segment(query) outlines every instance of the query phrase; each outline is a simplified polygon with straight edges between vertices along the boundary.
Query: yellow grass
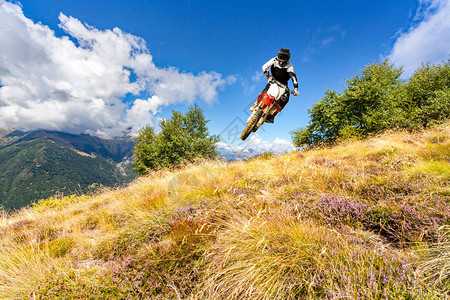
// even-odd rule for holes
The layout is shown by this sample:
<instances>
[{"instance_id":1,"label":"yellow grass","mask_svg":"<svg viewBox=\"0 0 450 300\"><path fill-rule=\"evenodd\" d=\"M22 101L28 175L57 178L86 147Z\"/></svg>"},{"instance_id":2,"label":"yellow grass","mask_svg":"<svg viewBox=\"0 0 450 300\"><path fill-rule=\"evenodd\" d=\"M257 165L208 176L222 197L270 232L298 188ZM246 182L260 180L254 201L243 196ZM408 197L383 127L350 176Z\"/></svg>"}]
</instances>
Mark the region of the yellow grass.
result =
<instances>
[{"instance_id":1,"label":"yellow grass","mask_svg":"<svg viewBox=\"0 0 450 300\"><path fill-rule=\"evenodd\" d=\"M391 132L367 140L346 142L332 148L315 149L267 158L258 158L245 162L206 161L177 170L162 170L137 179L127 187L89 196L51 198L34 207L25 208L11 215L2 213L0 220L0 298L7 299L27 291L51 274L68 272L72 269L80 271L94 267L102 269L104 262L93 255L100 246L113 240L130 226L154 218L159 212L172 211L207 200L210 204L200 231L211 228L208 234L213 235L204 258L209 268L204 281L196 287L195 297L213 299L285 299L292 289L309 291L318 281L318 274L332 278L333 274L327 272L330 262L329 255L330 247L339 253L341 259L356 248L332 228L316 220L304 218L307 214L303 211L291 212L324 195L331 194L351 198L357 197L359 190L369 185L387 184L399 178L406 181L424 177L434 188L430 193L448 193L449 170L450 128L448 124L419 133ZM374 233L361 231L358 238L375 243ZM377 173L372 170L381 166L390 172ZM396 255L414 257L414 255L399 251ZM302 273L307 274L299 281L292 278ZM388 247L378 240L377 250ZM291 199L296 193L300 195L293 203ZM163 243L171 244L168 236ZM148 249L150 245L143 245L143 249ZM444 274L438 278L449 278ZM331 280L328 287L334 286Z\"/></svg>"}]
</instances>

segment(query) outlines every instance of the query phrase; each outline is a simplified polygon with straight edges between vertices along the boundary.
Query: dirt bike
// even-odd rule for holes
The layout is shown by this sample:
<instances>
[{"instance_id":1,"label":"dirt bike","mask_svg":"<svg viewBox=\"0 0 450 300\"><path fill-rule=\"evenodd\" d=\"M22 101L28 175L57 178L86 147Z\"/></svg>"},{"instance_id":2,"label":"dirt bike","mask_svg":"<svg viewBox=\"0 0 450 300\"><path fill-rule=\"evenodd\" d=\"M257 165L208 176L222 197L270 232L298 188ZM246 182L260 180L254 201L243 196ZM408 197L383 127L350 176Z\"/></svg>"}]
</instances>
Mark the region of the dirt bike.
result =
<instances>
[{"instance_id":1,"label":"dirt bike","mask_svg":"<svg viewBox=\"0 0 450 300\"><path fill-rule=\"evenodd\" d=\"M280 99L283 94L288 91L295 96L295 92L289 90L287 86L274 79L271 75L269 78L269 83L271 83L267 92L263 92L259 95L255 104L250 109L252 112L247 121L247 124L241 135L241 140L245 140L251 133L256 131L267 119L270 114L274 115L280 111L281 111Z\"/></svg>"}]
</instances>

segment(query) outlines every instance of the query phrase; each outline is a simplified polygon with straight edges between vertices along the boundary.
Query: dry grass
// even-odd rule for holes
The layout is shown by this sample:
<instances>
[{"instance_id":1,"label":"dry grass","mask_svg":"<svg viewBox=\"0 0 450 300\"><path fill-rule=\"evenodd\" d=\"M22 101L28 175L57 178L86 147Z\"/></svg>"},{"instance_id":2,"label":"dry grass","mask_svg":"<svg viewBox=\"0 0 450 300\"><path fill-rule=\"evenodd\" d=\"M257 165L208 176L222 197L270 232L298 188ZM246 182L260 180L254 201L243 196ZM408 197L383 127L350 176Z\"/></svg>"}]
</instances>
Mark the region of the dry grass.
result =
<instances>
[{"instance_id":1,"label":"dry grass","mask_svg":"<svg viewBox=\"0 0 450 300\"><path fill-rule=\"evenodd\" d=\"M424 256L421 262L421 268L425 274L427 280L439 286L443 289L450 291L450 226L446 226L441 228L444 233L442 241L430 245L424 250L418 251L420 255Z\"/></svg>"},{"instance_id":2,"label":"dry grass","mask_svg":"<svg viewBox=\"0 0 450 300\"><path fill-rule=\"evenodd\" d=\"M140 178L127 187L90 196L53 198L10 215L3 213L0 219L0 298L11 298L21 293L25 299L46 299L50 290L69 299L83 299L95 294L96 299L119 298L124 295L132 298L265 299L286 299L290 297L310 299L360 298L369 299L418 297L436 299L448 290L449 271L448 244L436 226L449 225L449 170L450 128L449 124L417 133L391 132L363 141L346 142L332 148L313 149L305 152L256 158L246 162L225 163L220 161L201 162L175 170L161 170ZM417 254L417 244L426 249Z\"/></svg>"}]
</instances>

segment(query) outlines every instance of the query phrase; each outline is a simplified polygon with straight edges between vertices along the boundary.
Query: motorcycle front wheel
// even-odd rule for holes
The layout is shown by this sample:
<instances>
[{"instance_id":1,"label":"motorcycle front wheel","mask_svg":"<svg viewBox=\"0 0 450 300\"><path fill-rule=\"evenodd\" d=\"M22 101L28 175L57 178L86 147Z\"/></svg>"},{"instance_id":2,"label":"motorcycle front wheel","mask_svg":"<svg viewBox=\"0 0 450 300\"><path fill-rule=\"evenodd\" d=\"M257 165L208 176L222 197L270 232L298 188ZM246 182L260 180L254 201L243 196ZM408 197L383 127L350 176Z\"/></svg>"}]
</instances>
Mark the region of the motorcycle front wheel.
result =
<instances>
[{"instance_id":1,"label":"motorcycle front wheel","mask_svg":"<svg viewBox=\"0 0 450 300\"><path fill-rule=\"evenodd\" d=\"M256 125L258 121L262 115L264 111L258 108L258 111L254 114L252 118L247 124L247 125L241 135L241 140L245 140L250 134L253 130L253 129Z\"/></svg>"}]
</instances>

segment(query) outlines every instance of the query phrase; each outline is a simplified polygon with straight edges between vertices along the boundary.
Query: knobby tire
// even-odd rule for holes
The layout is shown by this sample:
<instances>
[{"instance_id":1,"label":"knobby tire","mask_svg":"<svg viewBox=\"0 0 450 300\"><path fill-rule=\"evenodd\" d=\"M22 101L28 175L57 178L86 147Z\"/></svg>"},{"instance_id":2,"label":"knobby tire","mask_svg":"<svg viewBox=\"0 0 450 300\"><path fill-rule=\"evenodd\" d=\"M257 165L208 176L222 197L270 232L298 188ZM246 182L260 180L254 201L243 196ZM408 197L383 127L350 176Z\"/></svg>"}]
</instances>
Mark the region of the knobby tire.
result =
<instances>
[{"instance_id":1,"label":"knobby tire","mask_svg":"<svg viewBox=\"0 0 450 300\"><path fill-rule=\"evenodd\" d=\"M249 122L245 128L241 135L241 140L245 140L250 134L260 118L263 113L263 110L259 109L258 111Z\"/></svg>"}]
</instances>

